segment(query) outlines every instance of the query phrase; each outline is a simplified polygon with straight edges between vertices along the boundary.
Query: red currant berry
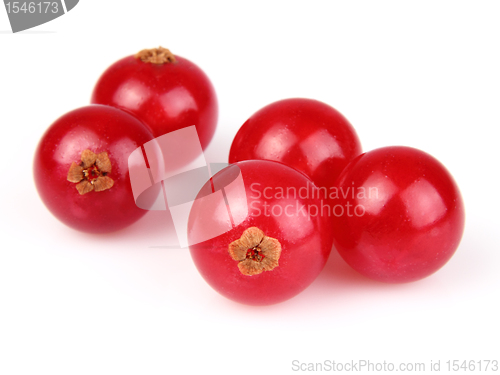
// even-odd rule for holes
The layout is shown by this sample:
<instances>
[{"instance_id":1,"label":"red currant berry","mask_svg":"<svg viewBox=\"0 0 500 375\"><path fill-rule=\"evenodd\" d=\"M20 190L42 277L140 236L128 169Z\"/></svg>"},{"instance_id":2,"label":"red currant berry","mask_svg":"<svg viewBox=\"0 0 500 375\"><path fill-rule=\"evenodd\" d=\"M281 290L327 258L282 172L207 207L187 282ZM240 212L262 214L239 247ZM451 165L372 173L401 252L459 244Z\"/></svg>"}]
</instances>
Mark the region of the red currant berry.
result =
<instances>
[{"instance_id":1,"label":"red currant berry","mask_svg":"<svg viewBox=\"0 0 500 375\"><path fill-rule=\"evenodd\" d=\"M439 161L422 151L407 147L385 147L362 154L351 162L340 175L337 185L333 219L334 241L335 246L347 263L360 273L373 279L388 282L408 282L421 279L437 271L452 257L460 242L464 227L464 206L459 190L451 175Z\"/></svg>"},{"instance_id":2,"label":"red currant berry","mask_svg":"<svg viewBox=\"0 0 500 375\"><path fill-rule=\"evenodd\" d=\"M271 161L255 160L236 163L216 174L202 189L192 207L188 223L188 237L192 257L197 268L205 280L217 291L229 299L251 305L267 305L284 301L298 294L314 281L326 263L332 246L331 226L321 212L331 208L319 198L318 188L304 175L285 165ZM241 186L233 182L239 174L242 180ZM213 233L223 233L215 237ZM228 230L218 231L220 227Z\"/></svg>"},{"instance_id":3,"label":"red currant berry","mask_svg":"<svg viewBox=\"0 0 500 375\"><path fill-rule=\"evenodd\" d=\"M102 74L95 87L91 99L91 103L109 105L122 109L132 114L149 127L155 137L189 126L195 125L203 150L208 145L215 131L218 113L218 107L215 91L210 81L206 75L198 66L186 59L179 56L174 56L168 49L160 48L141 51L134 56L128 56L114 63Z\"/></svg>"},{"instance_id":4,"label":"red currant berry","mask_svg":"<svg viewBox=\"0 0 500 375\"><path fill-rule=\"evenodd\" d=\"M361 145L354 129L348 121L336 110L328 105L316 100L295 98L275 102L261 109L252 115L242 126L237 133L230 149L229 162L234 163L238 161L256 159L265 159L281 162L302 172L309 176L316 185L322 187L332 187L336 179L348 162L361 153Z\"/></svg>"},{"instance_id":5,"label":"red currant berry","mask_svg":"<svg viewBox=\"0 0 500 375\"><path fill-rule=\"evenodd\" d=\"M113 107L92 105L74 110L62 116L51 125L40 140L34 157L34 179L40 197L49 210L63 223L77 230L100 233L114 231L132 224L147 212L136 206L131 187L128 166L128 156L136 149L154 138L149 129L133 116Z\"/></svg>"}]
</instances>

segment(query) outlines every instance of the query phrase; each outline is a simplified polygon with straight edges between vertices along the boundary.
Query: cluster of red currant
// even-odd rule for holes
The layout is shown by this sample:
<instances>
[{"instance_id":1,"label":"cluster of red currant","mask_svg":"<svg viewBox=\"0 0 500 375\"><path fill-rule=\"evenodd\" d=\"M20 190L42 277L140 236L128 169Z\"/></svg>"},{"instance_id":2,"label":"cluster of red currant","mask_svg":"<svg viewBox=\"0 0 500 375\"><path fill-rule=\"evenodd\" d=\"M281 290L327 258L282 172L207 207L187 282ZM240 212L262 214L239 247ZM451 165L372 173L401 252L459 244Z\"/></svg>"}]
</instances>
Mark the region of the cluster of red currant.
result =
<instances>
[{"instance_id":1,"label":"cluster of red currant","mask_svg":"<svg viewBox=\"0 0 500 375\"><path fill-rule=\"evenodd\" d=\"M337 110L319 101L308 99L286 99L271 104L256 112L242 125L232 144L229 156L230 165L211 178L198 196L205 196L207 191L225 190L213 199L195 199L187 222L191 256L201 274L212 287L226 297L245 304L266 305L281 302L296 295L312 283L322 270L333 246L347 263L362 274L373 279L388 282L409 282L428 276L443 266L452 256L459 244L464 228L464 207L459 190L451 175L439 161L422 151L407 147L386 147L363 153L354 128ZM105 71L95 86L91 105L74 110L59 118L43 135L35 154L34 177L39 194L48 209L61 221L73 228L89 232L107 232L122 229L139 219L146 211L137 207L133 197L127 161L132 152L154 138L195 124L203 150L208 145L215 131L218 113L215 91L207 76L195 64L161 47L143 51L118 61ZM230 191L237 186L231 183L239 173L242 177L244 195ZM213 229L227 225L232 228L215 237ZM239 197L229 202L228 197Z\"/></svg>"}]
</instances>

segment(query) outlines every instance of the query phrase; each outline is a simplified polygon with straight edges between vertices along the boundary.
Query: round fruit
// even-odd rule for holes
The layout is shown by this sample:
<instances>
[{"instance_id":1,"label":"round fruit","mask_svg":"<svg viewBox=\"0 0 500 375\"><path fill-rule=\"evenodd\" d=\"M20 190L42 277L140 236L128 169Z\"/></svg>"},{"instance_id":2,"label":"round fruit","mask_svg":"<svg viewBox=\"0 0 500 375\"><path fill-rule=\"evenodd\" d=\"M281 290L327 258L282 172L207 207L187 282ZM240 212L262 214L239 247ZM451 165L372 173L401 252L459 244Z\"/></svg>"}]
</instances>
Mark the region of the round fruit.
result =
<instances>
[{"instance_id":1,"label":"round fruit","mask_svg":"<svg viewBox=\"0 0 500 375\"><path fill-rule=\"evenodd\" d=\"M242 126L237 133L230 149L229 162L233 163L244 160L263 159L281 162L306 174L319 187L332 187L336 179L347 163L362 152L360 142L353 127L340 112L324 103L312 99L294 98L275 102L261 109L252 115Z\"/></svg>"},{"instance_id":2,"label":"round fruit","mask_svg":"<svg viewBox=\"0 0 500 375\"><path fill-rule=\"evenodd\" d=\"M118 109L106 106L92 105L74 110L62 116L51 125L42 137L35 152L34 165L34 179L40 197L49 210L63 223L77 230L99 233L115 231L133 223L147 212L136 206L132 192L128 167L128 156L137 148L154 138L150 130L134 117Z\"/></svg>"},{"instance_id":3,"label":"round fruit","mask_svg":"<svg viewBox=\"0 0 500 375\"><path fill-rule=\"evenodd\" d=\"M95 87L91 99L91 103L108 105L116 107L131 113L149 127L155 137L195 124L203 149L207 147L215 131L218 113L218 107L215 91L210 81L206 75L198 66L186 59L172 54L168 49L160 48L141 51L134 56L128 56L114 63L102 74Z\"/></svg>"},{"instance_id":4,"label":"round fruit","mask_svg":"<svg viewBox=\"0 0 500 375\"><path fill-rule=\"evenodd\" d=\"M333 210L334 244L340 254L349 265L362 274L376 280L395 283L419 280L435 272L449 260L459 245L464 230L464 205L458 188L451 175L439 161L422 151L408 147L396 146L377 149L358 156L345 169L340 176L336 188L330 193L336 195Z\"/></svg>"},{"instance_id":5,"label":"round fruit","mask_svg":"<svg viewBox=\"0 0 500 375\"><path fill-rule=\"evenodd\" d=\"M284 301L298 294L314 281L326 263L332 246L331 227L322 212L330 208L320 200L317 187L304 175L282 164L269 161L256 160L236 163L219 172L201 190L191 209L188 224L188 238L192 257L197 268L205 280L219 293L232 300L251 305L268 305Z\"/></svg>"}]
</instances>

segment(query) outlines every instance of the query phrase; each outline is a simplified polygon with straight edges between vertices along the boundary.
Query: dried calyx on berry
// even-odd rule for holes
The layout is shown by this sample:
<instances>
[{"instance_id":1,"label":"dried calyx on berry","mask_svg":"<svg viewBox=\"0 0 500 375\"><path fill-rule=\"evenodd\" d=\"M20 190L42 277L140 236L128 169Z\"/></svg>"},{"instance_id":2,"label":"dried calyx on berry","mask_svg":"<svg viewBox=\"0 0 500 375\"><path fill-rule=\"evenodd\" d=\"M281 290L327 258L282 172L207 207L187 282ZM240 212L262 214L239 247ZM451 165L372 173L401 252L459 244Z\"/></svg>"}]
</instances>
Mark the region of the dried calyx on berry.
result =
<instances>
[{"instance_id":1,"label":"dried calyx on berry","mask_svg":"<svg viewBox=\"0 0 500 375\"><path fill-rule=\"evenodd\" d=\"M143 62L155 64L159 65L169 63L176 63L177 61L174 55L168 49L161 47L155 48L142 50L135 55L135 59L139 59Z\"/></svg>"},{"instance_id":2,"label":"dried calyx on berry","mask_svg":"<svg viewBox=\"0 0 500 375\"><path fill-rule=\"evenodd\" d=\"M277 239L266 236L263 231L256 227L250 227L243 232L241 238L229 244L229 253L233 260L239 261L238 268L242 274L250 276L259 274L265 271L270 271L279 266L278 262L281 252L281 244Z\"/></svg>"},{"instance_id":3,"label":"dried calyx on berry","mask_svg":"<svg viewBox=\"0 0 500 375\"><path fill-rule=\"evenodd\" d=\"M68 172L67 179L69 181L77 184L76 188L81 195L94 191L98 192L109 189L113 186L114 182L107 174L111 172L111 163L109 158L107 152L103 152L96 154L89 150L84 150L81 155L81 164L72 163Z\"/></svg>"}]
</instances>

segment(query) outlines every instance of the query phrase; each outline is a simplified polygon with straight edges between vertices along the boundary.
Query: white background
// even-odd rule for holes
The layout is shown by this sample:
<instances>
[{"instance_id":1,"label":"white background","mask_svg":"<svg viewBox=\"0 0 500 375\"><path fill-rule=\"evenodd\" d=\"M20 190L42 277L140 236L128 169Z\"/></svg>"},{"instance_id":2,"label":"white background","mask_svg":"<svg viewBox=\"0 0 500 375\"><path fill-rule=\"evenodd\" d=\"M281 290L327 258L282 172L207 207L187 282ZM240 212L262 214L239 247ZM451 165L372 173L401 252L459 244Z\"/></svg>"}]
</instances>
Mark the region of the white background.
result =
<instances>
[{"instance_id":1,"label":"white background","mask_svg":"<svg viewBox=\"0 0 500 375\"><path fill-rule=\"evenodd\" d=\"M441 362L442 373L448 360L500 360L499 294L500 288L498 225L499 198L498 131L500 124L500 2L491 1L299 1L152 1L84 0L62 18L18 34L11 34L6 12L0 8L0 192L0 374L170 374L216 372L226 374L292 374L292 362L357 361L416 363ZM33 152L44 130L61 114L88 103L93 85L103 70L118 58L160 45L199 64L216 86L220 107L219 128L205 155L212 162L226 161L231 140L239 127L254 111L276 100L298 96L319 99L339 109L355 126L365 151L388 145L405 145L420 148L442 161L454 176L463 194L467 213L464 239L452 260L436 274L418 282L393 286L371 281L352 271L334 252L320 277L305 292L283 304L258 308L236 304L213 291L198 274L187 250L160 248L168 242L168 230L161 213L150 213L128 229L108 235L87 235L69 229L52 217L38 198L32 179Z\"/></svg>"}]
</instances>

